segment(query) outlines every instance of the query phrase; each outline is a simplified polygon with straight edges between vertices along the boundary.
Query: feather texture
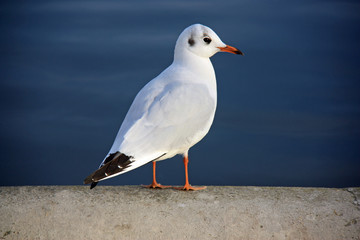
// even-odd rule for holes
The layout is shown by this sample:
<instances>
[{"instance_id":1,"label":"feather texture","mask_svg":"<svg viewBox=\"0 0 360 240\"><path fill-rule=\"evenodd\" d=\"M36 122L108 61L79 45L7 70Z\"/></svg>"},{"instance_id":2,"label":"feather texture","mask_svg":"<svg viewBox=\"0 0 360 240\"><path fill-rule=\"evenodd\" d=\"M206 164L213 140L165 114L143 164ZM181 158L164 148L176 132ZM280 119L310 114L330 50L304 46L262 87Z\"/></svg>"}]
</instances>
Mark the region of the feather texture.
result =
<instances>
[{"instance_id":1,"label":"feather texture","mask_svg":"<svg viewBox=\"0 0 360 240\"><path fill-rule=\"evenodd\" d=\"M104 178L110 177L110 176L125 170L127 168L131 166L132 160L131 160L133 157L125 155L125 154L118 152L110 154L109 155L100 168L91 174L84 180L84 184L90 184L91 182L92 186L94 182L97 182ZM92 188L96 186L95 184Z\"/></svg>"}]
</instances>

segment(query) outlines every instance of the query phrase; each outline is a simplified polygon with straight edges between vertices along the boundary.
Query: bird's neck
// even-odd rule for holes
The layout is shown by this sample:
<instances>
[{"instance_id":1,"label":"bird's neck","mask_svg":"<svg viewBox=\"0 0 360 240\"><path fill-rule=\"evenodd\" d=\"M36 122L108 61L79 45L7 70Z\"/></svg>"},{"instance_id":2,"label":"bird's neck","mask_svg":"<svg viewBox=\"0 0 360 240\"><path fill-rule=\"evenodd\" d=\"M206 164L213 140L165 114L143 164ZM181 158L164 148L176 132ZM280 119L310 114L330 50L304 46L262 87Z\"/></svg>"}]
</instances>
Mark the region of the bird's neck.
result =
<instances>
[{"instance_id":1,"label":"bird's neck","mask_svg":"<svg viewBox=\"0 0 360 240\"><path fill-rule=\"evenodd\" d=\"M215 81L215 74L213 66L209 58L199 56L191 52L186 50L184 51L175 51L173 64L176 65L184 67L200 76L202 76L210 80L210 79Z\"/></svg>"},{"instance_id":2,"label":"bird's neck","mask_svg":"<svg viewBox=\"0 0 360 240\"><path fill-rule=\"evenodd\" d=\"M172 66L178 69L184 69L188 72L191 72L195 77L190 79L194 82L201 82L206 85L209 89L210 93L216 101L217 95L217 88L215 72L212 64L209 58L198 56L188 51L182 51L181 53L177 53L175 50L174 60Z\"/></svg>"}]
</instances>

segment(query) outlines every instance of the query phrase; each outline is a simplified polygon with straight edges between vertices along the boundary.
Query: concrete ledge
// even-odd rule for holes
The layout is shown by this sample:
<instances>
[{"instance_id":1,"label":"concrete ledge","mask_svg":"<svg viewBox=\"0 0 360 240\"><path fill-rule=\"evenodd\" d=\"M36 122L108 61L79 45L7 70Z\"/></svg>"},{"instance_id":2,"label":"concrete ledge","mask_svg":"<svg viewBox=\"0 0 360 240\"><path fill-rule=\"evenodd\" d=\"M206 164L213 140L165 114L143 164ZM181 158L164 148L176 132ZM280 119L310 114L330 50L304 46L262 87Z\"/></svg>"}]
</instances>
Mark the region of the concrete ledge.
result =
<instances>
[{"instance_id":1,"label":"concrete ledge","mask_svg":"<svg viewBox=\"0 0 360 240\"><path fill-rule=\"evenodd\" d=\"M0 187L0 239L141 239L328 239L360 239L360 188L336 189L314 188L254 187L226 187L210 186L206 190L195 192L184 192L170 189L156 190L145 189L138 186L121 186L117 187L99 186L92 190L85 186L45 186L29 187Z\"/></svg>"}]
</instances>

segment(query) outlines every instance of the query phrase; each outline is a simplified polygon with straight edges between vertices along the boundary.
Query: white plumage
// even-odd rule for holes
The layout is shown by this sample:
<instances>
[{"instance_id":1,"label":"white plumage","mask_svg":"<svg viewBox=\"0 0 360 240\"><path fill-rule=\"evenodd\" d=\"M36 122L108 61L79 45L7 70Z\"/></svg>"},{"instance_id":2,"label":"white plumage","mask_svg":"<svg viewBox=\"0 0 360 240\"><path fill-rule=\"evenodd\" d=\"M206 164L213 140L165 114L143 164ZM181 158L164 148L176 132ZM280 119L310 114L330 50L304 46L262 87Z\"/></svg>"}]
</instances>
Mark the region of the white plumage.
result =
<instances>
[{"instance_id":1,"label":"white plumage","mask_svg":"<svg viewBox=\"0 0 360 240\"><path fill-rule=\"evenodd\" d=\"M213 122L217 101L216 79L213 67L209 58L219 51L223 51L242 54L239 50L223 43L213 30L200 24L194 24L184 30L180 35L176 43L173 63L158 76L152 80L142 88L135 98L124 120L109 152L101 164L99 169L86 179L84 183L95 183L101 180L107 179L132 170L151 161L158 161L167 159L181 153L187 159L188 150L207 134ZM111 161L118 161L118 169L110 169ZM115 153L125 155L123 160L115 160ZM154 182L155 180L155 162L154 164ZM120 163L124 164L122 168Z\"/></svg>"}]
</instances>

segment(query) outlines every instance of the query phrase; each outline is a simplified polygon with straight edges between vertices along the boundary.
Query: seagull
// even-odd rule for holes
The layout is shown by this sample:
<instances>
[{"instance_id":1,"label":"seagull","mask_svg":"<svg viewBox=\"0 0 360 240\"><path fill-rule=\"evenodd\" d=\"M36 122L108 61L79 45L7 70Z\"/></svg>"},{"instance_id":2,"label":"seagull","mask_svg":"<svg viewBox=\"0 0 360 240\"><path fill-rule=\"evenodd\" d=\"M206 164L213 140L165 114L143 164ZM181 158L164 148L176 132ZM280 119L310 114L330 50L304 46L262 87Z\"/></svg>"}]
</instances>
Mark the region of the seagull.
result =
<instances>
[{"instance_id":1,"label":"seagull","mask_svg":"<svg viewBox=\"0 0 360 240\"><path fill-rule=\"evenodd\" d=\"M174 57L172 64L142 88L135 98L121 126L110 150L98 168L84 180L84 184L91 184L90 188L94 188L98 182L130 171L150 162L153 164L153 183L145 187L152 188L164 188L171 187L159 184L156 180L156 162L174 157L179 154L183 155L183 160L185 168L185 186L175 189L186 190L201 190L207 187L194 187L189 184L188 175L188 150L201 140L208 132L213 122L217 103L217 90L215 73L210 58L218 52L226 52L243 55L241 51L234 47L225 44L212 29L201 24L193 24L185 29L179 36L176 42Z\"/></svg>"}]
</instances>

